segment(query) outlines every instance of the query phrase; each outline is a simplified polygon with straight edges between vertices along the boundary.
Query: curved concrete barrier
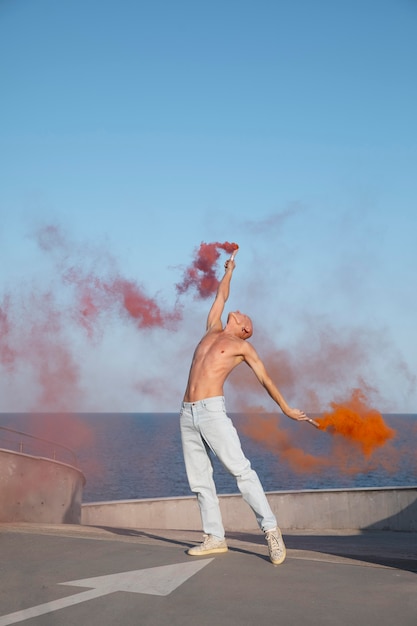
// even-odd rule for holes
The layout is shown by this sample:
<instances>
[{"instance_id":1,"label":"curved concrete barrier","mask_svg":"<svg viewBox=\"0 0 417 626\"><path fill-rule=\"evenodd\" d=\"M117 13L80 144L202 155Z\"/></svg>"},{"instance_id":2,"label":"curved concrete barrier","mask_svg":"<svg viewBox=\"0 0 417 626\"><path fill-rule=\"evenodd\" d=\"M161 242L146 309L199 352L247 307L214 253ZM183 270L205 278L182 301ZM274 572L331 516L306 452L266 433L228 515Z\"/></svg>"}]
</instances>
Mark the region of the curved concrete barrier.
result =
<instances>
[{"instance_id":1,"label":"curved concrete barrier","mask_svg":"<svg viewBox=\"0 0 417 626\"><path fill-rule=\"evenodd\" d=\"M52 523L66 523L79 524L81 520L81 513L82 491L86 481L81 471L74 467L54 460L12 451L0 449L0 522L29 522Z\"/></svg>"},{"instance_id":2,"label":"curved concrete barrier","mask_svg":"<svg viewBox=\"0 0 417 626\"><path fill-rule=\"evenodd\" d=\"M293 491L267 493L269 501L277 517L279 525L284 529L317 529L362 530L368 529L404 531L417 531L417 486L411 487ZM201 522L196 497L184 497L102 502L83 504L82 508L81 523L87 525L116 527L156 529L201 530ZM235 531L250 531L258 529L254 514L239 494L219 496L223 519L226 530Z\"/></svg>"}]
</instances>

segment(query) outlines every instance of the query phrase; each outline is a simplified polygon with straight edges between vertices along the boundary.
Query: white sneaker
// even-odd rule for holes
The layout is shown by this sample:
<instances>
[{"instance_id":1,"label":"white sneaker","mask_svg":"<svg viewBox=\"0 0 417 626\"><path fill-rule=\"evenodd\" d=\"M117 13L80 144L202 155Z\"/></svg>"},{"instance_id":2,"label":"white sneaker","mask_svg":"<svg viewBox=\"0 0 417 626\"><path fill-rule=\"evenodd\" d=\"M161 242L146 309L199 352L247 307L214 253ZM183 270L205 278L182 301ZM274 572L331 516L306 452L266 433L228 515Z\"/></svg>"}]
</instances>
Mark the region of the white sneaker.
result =
<instances>
[{"instance_id":1,"label":"white sneaker","mask_svg":"<svg viewBox=\"0 0 417 626\"><path fill-rule=\"evenodd\" d=\"M220 539L212 535L208 535L204 534L204 541L200 545L190 548L187 553L192 556L197 556L209 554L219 553L223 553L228 551L228 547L226 542L224 539Z\"/></svg>"},{"instance_id":2,"label":"white sneaker","mask_svg":"<svg viewBox=\"0 0 417 626\"><path fill-rule=\"evenodd\" d=\"M277 526L277 528L266 531L265 535L268 545L269 554L271 562L276 565L281 564L285 560L286 556L286 548L282 536L280 529Z\"/></svg>"}]
</instances>

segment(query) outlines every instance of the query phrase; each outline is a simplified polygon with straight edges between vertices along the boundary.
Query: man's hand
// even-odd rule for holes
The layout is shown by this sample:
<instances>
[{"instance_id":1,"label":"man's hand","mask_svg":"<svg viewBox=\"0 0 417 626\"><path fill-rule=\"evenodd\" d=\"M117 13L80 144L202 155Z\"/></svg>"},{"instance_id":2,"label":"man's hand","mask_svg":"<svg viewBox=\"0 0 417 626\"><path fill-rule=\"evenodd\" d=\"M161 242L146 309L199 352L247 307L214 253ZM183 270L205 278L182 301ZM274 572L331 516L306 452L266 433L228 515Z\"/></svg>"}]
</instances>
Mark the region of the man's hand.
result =
<instances>
[{"instance_id":1,"label":"man's hand","mask_svg":"<svg viewBox=\"0 0 417 626\"><path fill-rule=\"evenodd\" d=\"M319 428L319 423L314 420L310 418L302 411L298 409L292 408L290 407L285 413L288 417L297 421L305 421L311 424L317 428Z\"/></svg>"},{"instance_id":2,"label":"man's hand","mask_svg":"<svg viewBox=\"0 0 417 626\"><path fill-rule=\"evenodd\" d=\"M233 271L235 268L235 264L234 259L230 258L225 262L225 270L227 271L228 269Z\"/></svg>"}]
</instances>

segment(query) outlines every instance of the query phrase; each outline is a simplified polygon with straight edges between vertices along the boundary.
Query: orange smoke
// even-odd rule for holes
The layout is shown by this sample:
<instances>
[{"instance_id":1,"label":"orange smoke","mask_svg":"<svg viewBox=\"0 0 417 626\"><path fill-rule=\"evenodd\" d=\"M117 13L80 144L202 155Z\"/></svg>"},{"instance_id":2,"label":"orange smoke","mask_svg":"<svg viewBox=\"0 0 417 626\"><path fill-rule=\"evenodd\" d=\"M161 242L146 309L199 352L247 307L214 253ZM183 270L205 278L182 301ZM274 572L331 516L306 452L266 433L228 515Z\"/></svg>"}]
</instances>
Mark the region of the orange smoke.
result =
<instances>
[{"instance_id":1,"label":"orange smoke","mask_svg":"<svg viewBox=\"0 0 417 626\"><path fill-rule=\"evenodd\" d=\"M210 297L217 289L219 281L216 276L215 265L219 258L220 254L219 250L223 250L230 254L238 249L238 245L235 243L224 242L206 243L202 242L199 248L195 251L193 263L185 271L183 281L175 286L179 294L183 294L193 287L197 290L198 295L202 298Z\"/></svg>"},{"instance_id":2,"label":"orange smoke","mask_svg":"<svg viewBox=\"0 0 417 626\"><path fill-rule=\"evenodd\" d=\"M263 416L246 414L246 419L242 426L242 432L256 442L260 443L267 449L279 456L280 461L285 462L297 473L308 473L319 472L328 468L336 469L346 475L363 472L377 466L383 467L387 471L395 471L399 458L397 452L387 443L397 435L395 430L387 426L381 414L375 409L369 406L365 391L358 388L352 390L350 398L344 403L331 402L332 410L314 418L319 425L319 429L330 436L320 444L320 453L315 455L300 448L301 441L307 446L311 444L318 443L317 436L322 437L324 433L320 435L305 422L294 423L294 428L288 430L281 425L281 419L277 416ZM383 455L376 452L386 445Z\"/></svg>"},{"instance_id":3,"label":"orange smoke","mask_svg":"<svg viewBox=\"0 0 417 626\"><path fill-rule=\"evenodd\" d=\"M340 404L333 401L330 405L333 410L323 414L323 417L316 419L321 430L328 430L332 433L343 436L358 445L366 456L370 456L376 448L384 445L387 441L395 436L395 431L386 425L381 414L375 409L368 406L366 395L363 390L357 388L352 391L350 399L346 403Z\"/></svg>"},{"instance_id":4,"label":"orange smoke","mask_svg":"<svg viewBox=\"0 0 417 626\"><path fill-rule=\"evenodd\" d=\"M321 469L329 465L330 461L324 457L318 457L306 452L299 448L295 447L288 432L279 428L279 423L276 417L261 417L257 415L255 419L251 419L247 418L242 426L242 432L253 440L264 445L268 449L273 452L279 454L280 460L287 462L292 469L297 472L313 472Z\"/></svg>"}]
</instances>

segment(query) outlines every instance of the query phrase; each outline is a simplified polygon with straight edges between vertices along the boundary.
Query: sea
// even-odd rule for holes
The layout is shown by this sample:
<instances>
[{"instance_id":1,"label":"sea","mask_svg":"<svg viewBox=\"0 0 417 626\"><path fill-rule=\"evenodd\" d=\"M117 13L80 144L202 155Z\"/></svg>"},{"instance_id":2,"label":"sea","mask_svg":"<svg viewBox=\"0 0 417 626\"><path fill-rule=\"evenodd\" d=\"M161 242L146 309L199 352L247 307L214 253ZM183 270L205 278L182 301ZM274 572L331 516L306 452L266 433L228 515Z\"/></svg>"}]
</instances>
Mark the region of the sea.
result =
<instances>
[{"instance_id":1,"label":"sea","mask_svg":"<svg viewBox=\"0 0 417 626\"><path fill-rule=\"evenodd\" d=\"M0 448L14 449L40 456L51 456L52 450L58 461L77 466L85 476L86 482L83 492L83 502L171 497L191 495L186 476L181 446L178 413L66 413L58 414L0 413ZM285 436L279 438L266 432L262 440L255 440L247 434L247 423L259 419L258 415L229 414L239 433L243 450L258 474L265 491L413 486L417 486L417 414L389 414L383 416L385 423L393 432L393 437L368 455L356 444L331 433L318 430L306 423L298 423L283 417L268 416L276 431ZM225 470L217 458L211 455L218 494L238 493L235 479Z\"/></svg>"}]
</instances>

